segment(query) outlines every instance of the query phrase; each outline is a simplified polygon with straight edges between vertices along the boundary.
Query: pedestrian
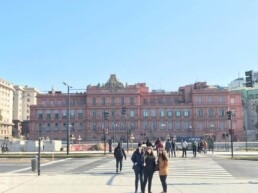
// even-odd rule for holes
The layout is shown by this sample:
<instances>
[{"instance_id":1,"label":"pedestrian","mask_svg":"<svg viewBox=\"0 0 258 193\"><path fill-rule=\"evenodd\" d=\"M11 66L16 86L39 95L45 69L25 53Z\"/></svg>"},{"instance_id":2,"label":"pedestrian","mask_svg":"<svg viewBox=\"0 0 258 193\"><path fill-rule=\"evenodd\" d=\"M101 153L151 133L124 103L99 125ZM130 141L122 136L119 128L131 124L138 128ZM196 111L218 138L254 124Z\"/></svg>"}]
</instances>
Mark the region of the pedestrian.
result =
<instances>
[{"instance_id":1,"label":"pedestrian","mask_svg":"<svg viewBox=\"0 0 258 193\"><path fill-rule=\"evenodd\" d=\"M166 143L165 144L165 149L167 153L169 156L170 158L171 156L171 148L172 148L171 144L170 139L167 139Z\"/></svg>"},{"instance_id":2,"label":"pedestrian","mask_svg":"<svg viewBox=\"0 0 258 193\"><path fill-rule=\"evenodd\" d=\"M146 147L154 147L152 148L156 147L150 142L149 138L147 138L146 145Z\"/></svg>"},{"instance_id":3,"label":"pedestrian","mask_svg":"<svg viewBox=\"0 0 258 193\"><path fill-rule=\"evenodd\" d=\"M116 173L118 173L118 166L120 162L120 173L122 170L122 168L123 156L126 161L126 155L124 149L122 147L120 142L119 141L118 145L114 150L114 156L116 160Z\"/></svg>"},{"instance_id":4,"label":"pedestrian","mask_svg":"<svg viewBox=\"0 0 258 193\"><path fill-rule=\"evenodd\" d=\"M155 172L155 168L156 162L155 157L153 153L152 147L147 147L146 152L144 154L144 166L143 171L144 175L143 188L143 193L145 193L145 188L148 180L148 193L151 193L152 180L154 172Z\"/></svg>"},{"instance_id":5,"label":"pedestrian","mask_svg":"<svg viewBox=\"0 0 258 193\"><path fill-rule=\"evenodd\" d=\"M174 140L172 138L171 145L171 149L172 157L174 155L175 158L176 156L176 144Z\"/></svg>"},{"instance_id":6,"label":"pedestrian","mask_svg":"<svg viewBox=\"0 0 258 193\"><path fill-rule=\"evenodd\" d=\"M204 150L204 153L207 154L208 144L205 140L204 142L204 148L203 146Z\"/></svg>"},{"instance_id":7,"label":"pedestrian","mask_svg":"<svg viewBox=\"0 0 258 193\"><path fill-rule=\"evenodd\" d=\"M160 138L157 138L157 139L155 143L156 150L157 152L157 157L158 155L158 151L161 146L162 146L162 142L161 142Z\"/></svg>"},{"instance_id":8,"label":"pedestrian","mask_svg":"<svg viewBox=\"0 0 258 193\"><path fill-rule=\"evenodd\" d=\"M143 192L143 159L144 161L142 145L141 143L138 143L138 147L137 148L134 152L131 158L131 159L133 163L133 167L135 175L135 193L139 192L138 191L138 185L140 180L141 192Z\"/></svg>"},{"instance_id":9,"label":"pedestrian","mask_svg":"<svg viewBox=\"0 0 258 193\"><path fill-rule=\"evenodd\" d=\"M159 171L160 180L162 184L163 191L160 193L166 193L167 191L167 185L166 180L168 173L168 158L164 149L162 148L160 148L159 151L158 159Z\"/></svg>"},{"instance_id":10,"label":"pedestrian","mask_svg":"<svg viewBox=\"0 0 258 193\"><path fill-rule=\"evenodd\" d=\"M197 144L196 140L193 140L192 145L193 157L196 157L197 151Z\"/></svg>"},{"instance_id":11,"label":"pedestrian","mask_svg":"<svg viewBox=\"0 0 258 193\"><path fill-rule=\"evenodd\" d=\"M186 139L183 139L182 144L182 157L185 157L186 159L187 153L186 155L187 143L185 140Z\"/></svg>"}]
</instances>

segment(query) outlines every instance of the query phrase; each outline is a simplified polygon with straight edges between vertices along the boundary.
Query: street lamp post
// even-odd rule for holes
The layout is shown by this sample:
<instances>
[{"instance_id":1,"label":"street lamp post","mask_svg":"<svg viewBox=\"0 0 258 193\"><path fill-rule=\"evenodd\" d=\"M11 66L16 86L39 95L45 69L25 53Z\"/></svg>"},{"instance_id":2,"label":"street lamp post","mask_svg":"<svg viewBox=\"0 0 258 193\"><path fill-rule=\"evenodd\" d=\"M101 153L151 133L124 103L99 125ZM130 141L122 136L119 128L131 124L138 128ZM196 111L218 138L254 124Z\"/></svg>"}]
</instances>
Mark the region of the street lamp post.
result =
<instances>
[{"instance_id":1,"label":"street lamp post","mask_svg":"<svg viewBox=\"0 0 258 193\"><path fill-rule=\"evenodd\" d=\"M104 155L106 155L106 135L108 135L108 129L106 128L105 127L103 131L104 133Z\"/></svg>"},{"instance_id":2,"label":"street lamp post","mask_svg":"<svg viewBox=\"0 0 258 193\"><path fill-rule=\"evenodd\" d=\"M189 133L189 138L193 137L191 136L192 126L190 125L188 129Z\"/></svg>"},{"instance_id":3,"label":"street lamp post","mask_svg":"<svg viewBox=\"0 0 258 193\"><path fill-rule=\"evenodd\" d=\"M69 86L67 83L63 82L64 85L67 86L67 95L68 93L67 98L68 103L67 106L67 155L69 155L70 147L70 126L69 128L70 120L70 88L72 88L72 86Z\"/></svg>"},{"instance_id":4,"label":"street lamp post","mask_svg":"<svg viewBox=\"0 0 258 193\"><path fill-rule=\"evenodd\" d=\"M212 134L211 137L211 143L212 151L212 155L214 152L214 144L213 133L214 125L212 124L210 125Z\"/></svg>"}]
</instances>

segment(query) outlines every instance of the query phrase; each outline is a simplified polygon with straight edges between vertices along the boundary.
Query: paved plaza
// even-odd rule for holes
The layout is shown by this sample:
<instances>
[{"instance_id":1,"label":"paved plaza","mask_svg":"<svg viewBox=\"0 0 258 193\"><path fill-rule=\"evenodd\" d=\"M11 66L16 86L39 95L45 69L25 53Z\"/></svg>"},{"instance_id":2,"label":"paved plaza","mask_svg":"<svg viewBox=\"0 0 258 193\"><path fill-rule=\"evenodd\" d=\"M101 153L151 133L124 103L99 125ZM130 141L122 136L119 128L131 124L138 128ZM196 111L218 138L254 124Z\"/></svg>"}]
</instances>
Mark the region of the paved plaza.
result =
<instances>
[{"instance_id":1,"label":"paved plaza","mask_svg":"<svg viewBox=\"0 0 258 193\"><path fill-rule=\"evenodd\" d=\"M14 172L2 173L0 177L0 192L5 193L63 193L67 192L92 193L92 192L99 193L134 193L134 174L132 168L132 164L130 158L130 154L125 162L121 173L115 173L115 159L110 159L105 163L89 169L85 170L81 168L80 172L77 172L69 174L58 173L52 172L44 173L44 168L43 166L41 176L37 176L37 173L27 172ZM201 155L197 158L193 158L189 156L188 158L182 158L178 157L169 159L169 175L167 179L168 188L168 192L175 193L242 193L258 193L258 179L238 179L233 176L215 161L211 158L218 155ZM152 193L161 193L162 188L157 171L153 178ZM107 158L95 158L96 160L100 161ZM70 165L66 167L77 167ZM87 163L91 164L92 160Z\"/></svg>"}]
</instances>

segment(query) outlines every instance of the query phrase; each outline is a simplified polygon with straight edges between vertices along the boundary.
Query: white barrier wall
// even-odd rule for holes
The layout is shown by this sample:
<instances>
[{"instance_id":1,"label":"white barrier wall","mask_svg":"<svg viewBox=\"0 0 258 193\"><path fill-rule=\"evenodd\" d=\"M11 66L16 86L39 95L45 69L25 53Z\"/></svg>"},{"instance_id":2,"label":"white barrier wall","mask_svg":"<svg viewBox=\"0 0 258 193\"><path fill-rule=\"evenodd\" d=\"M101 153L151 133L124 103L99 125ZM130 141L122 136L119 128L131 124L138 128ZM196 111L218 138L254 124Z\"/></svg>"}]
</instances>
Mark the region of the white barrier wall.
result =
<instances>
[{"instance_id":1,"label":"white barrier wall","mask_svg":"<svg viewBox=\"0 0 258 193\"><path fill-rule=\"evenodd\" d=\"M43 151L48 152L60 151L60 149L62 146L62 145L61 141L57 140L53 140L51 141L44 141L44 146Z\"/></svg>"}]
</instances>

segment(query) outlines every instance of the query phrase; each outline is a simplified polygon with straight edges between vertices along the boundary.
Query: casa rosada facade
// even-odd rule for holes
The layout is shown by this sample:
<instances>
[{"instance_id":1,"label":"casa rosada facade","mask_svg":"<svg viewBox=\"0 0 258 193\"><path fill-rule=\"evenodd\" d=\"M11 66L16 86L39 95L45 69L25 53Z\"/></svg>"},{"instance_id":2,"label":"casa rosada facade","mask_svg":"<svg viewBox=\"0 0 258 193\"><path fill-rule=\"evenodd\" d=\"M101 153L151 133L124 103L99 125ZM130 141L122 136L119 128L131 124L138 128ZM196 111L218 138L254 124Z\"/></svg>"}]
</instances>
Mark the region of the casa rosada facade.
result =
<instances>
[{"instance_id":1,"label":"casa rosada facade","mask_svg":"<svg viewBox=\"0 0 258 193\"><path fill-rule=\"evenodd\" d=\"M104 140L104 130L107 139L111 139L125 142L129 133L134 136L134 142L142 141L148 138L153 141L158 137L165 139L168 137L187 138L192 138L212 136L217 141L224 141L223 137L231 126L235 131L234 140L239 141L244 140L241 92L231 92L223 88L207 86L205 82L198 82L192 85L180 87L177 92L166 92L162 90L149 91L145 83L138 83L134 85L124 85L118 81L115 75L111 75L106 84L93 86L88 85L85 93L73 93L65 94L53 91L46 94L37 94L37 105L31 105L31 107L29 139L34 140L38 138L40 130L42 136L46 138L66 141L67 137L67 129L68 97L70 102L70 106L69 110L70 116L69 123L70 133L72 137L73 143L83 142L100 141ZM232 111L232 123L228 120L226 111ZM109 117L105 122L104 115L105 111L109 112ZM121 109L126 107L126 113L124 116Z\"/></svg>"}]
</instances>

